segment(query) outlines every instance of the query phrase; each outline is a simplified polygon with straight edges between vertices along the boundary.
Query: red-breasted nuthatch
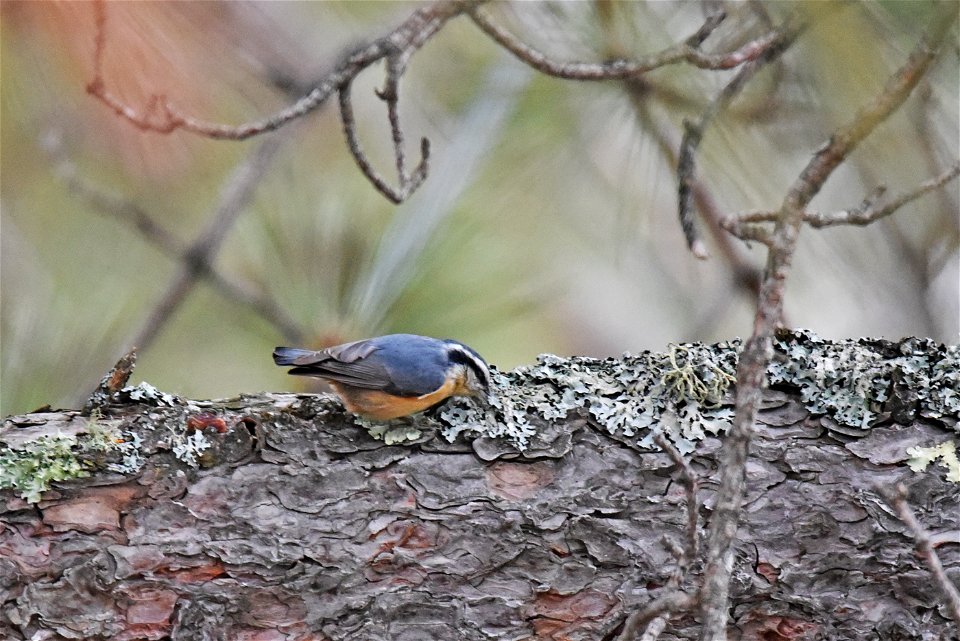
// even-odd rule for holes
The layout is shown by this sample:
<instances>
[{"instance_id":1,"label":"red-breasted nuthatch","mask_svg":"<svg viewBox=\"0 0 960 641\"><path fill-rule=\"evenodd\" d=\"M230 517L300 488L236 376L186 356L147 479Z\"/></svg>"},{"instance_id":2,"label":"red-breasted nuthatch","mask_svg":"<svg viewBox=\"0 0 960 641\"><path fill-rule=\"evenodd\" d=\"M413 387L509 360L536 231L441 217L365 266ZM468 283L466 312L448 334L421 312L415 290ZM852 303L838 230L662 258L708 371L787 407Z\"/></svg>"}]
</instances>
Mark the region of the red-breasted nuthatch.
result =
<instances>
[{"instance_id":1,"label":"red-breasted nuthatch","mask_svg":"<svg viewBox=\"0 0 960 641\"><path fill-rule=\"evenodd\" d=\"M405 416L428 409L451 396L474 396L490 403L490 373L485 361L474 349L452 339L443 340L411 334L394 334L339 345L316 351L287 347L277 347L273 353L275 364L293 367L288 374L317 377L327 381L350 412L378 420L386 420Z\"/></svg>"}]
</instances>

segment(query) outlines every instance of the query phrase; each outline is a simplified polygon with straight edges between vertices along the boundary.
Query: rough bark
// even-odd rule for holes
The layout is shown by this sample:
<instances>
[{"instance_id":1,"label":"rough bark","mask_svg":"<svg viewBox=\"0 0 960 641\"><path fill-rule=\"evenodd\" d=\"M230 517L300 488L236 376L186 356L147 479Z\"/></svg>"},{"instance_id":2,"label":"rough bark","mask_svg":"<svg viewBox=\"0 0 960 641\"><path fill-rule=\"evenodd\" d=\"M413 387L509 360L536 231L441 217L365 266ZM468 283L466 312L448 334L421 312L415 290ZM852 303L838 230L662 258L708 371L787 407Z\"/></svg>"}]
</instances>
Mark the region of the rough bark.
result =
<instances>
[{"instance_id":1,"label":"rough bark","mask_svg":"<svg viewBox=\"0 0 960 641\"><path fill-rule=\"evenodd\" d=\"M326 396L267 394L222 401L186 401L140 386L116 392L89 416L70 410L10 417L0 430L0 453L10 456L41 435L79 435L100 445L83 450L90 476L57 483L30 504L15 490L0 491L0 639L317 639L611 639L625 616L659 595L675 564L661 537L682 541L687 525L684 490L669 456L627 431L612 430L592 403L548 420L522 412L537 429L522 451L504 438L459 435L451 444L438 431L452 415L439 412L417 419L400 445L375 439ZM863 344L888 362L925 354L927 373L938 367L939 384L918 391L917 379L895 369L859 425L851 427L845 413L811 403L809 386L781 381L765 392L748 469L748 491L737 541L731 598L731 639L960 639L908 530L874 490L903 481L920 522L939 539L938 554L954 583L960 578L960 488L937 466L916 473L907 466L908 448L956 441L955 403L956 350L923 341ZM715 457L722 438L706 434L687 456L700 481L701 519L709 519L719 476ZM567 398L561 384L534 367L511 375L510 384ZM672 618L661 639L695 639L699 627L692 614ZM570 364L602 374L631 360L551 360L551 372ZM809 337L777 344L783 358ZM701 567L695 562L690 577L696 585Z\"/></svg>"}]
</instances>

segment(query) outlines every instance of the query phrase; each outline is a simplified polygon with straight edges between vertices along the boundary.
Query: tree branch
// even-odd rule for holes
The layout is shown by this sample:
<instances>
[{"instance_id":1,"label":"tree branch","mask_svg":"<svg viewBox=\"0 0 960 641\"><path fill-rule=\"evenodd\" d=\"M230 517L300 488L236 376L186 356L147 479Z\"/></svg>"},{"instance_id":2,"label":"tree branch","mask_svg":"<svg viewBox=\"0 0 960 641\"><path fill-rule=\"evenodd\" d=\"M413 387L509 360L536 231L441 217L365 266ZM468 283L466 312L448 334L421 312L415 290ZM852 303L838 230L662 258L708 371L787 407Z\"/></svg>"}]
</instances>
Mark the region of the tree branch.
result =
<instances>
[{"instance_id":1,"label":"tree branch","mask_svg":"<svg viewBox=\"0 0 960 641\"><path fill-rule=\"evenodd\" d=\"M921 525L906 500L906 490L903 484L897 484L893 491L881 487L877 488L883 498L896 512L901 521L908 527L914 538L918 552L925 561L946 601L946 605L954 620L960 625L960 592L947 576L939 556L934 548L931 535Z\"/></svg>"},{"instance_id":2,"label":"tree branch","mask_svg":"<svg viewBox=\"0 0 960 641\"><path fill-rule=\"evenodd\" d=\"M761 286L753 335L744 345L737 371L737 401L733 426L724 443L721 478L714 515L709 528L707 562L702 593L702 641L721 641L726 639L730 579L733 563L733 541L736 535L745 484L745 466L759 406L766 368L770 358L773 332L782 318L784 288L806 207L835 169L860 142L901 105L929 68L957 16L953 4L945 3L937 6L934 19L905 64L890 78L880 95L857 113L850 123L838 130L816 154L792 186L784 201L772 235L765 276Z\"/></svg>"},{"instance_id":3,"label":"tree branch","mask_svg":"<svg viewBox=\"0 0 960 641\"><path fill-rule=\"evenodd\" d=\"M960 175L960 162L935 177L921 183L914 189L889 200L884 199L886 187L881 185L868 195L857 208L831 213L824 213L806 210L802 216L802 221L814 228L821 228L839 225L865 226L893 214L902 207L941 187ZM745 240L758 240L769 237L769 231L758 224L776 222L781 214L776 211L757 210L740 213L723 219L722 226L733 235Z\"/></svg>"},{"instance_id":4,"label":"tree branch","mask_svg":"<svg viewBox=\"0 0 960 641\"><path fill-rule=\"evenodd\" d=\"M483 11L472 6L467 12L481 30L523 62L544 74L563 79L587 81L598 81L634 78L661 67L685 62L702 69L715 70L731 69L758 58L779 41L781 34L777 31L773 31L745 44L735 51L722 54L706 54L697 47L720 23L713 16L709 17L705 25L685 41L667 48L660 52L635 60L621 59L603 63L569 62L555 61L545 54L527 44L485 15Z\"/></svg>"},{"instance_id":5,"label":"tree branch","mask_svg":"<svg viewBox=\"0 0 960 641\"><path fill-rule=\"evenodd\" d=\"M251 200L256 188L274 157L289 134L285 132L264 139L241 164L236 167L223 186L220 196L220 201L206 227L183 255L181 266L164 293L147 316L144 324L132 342L141 350L146 350L202 276L212 272L213 260L227 234Z\"/></svg>"},{"instance_id":6,"label":"tree branch","mask_svg":"<svg viewBox=\"0 0 960 641\"><path fill-rule=\"evenodd\" d=\"M51 131L43 140L42 145L49 155L54 165L54 171L70 190L88 201L98 212L112 217L130 226L137 231L144 240L157 248L168 257L182 263L191 261L190 249L140 206L132 201L108 192L80 176L74 163L67 157L57 134ZM256 291L227 277L209 261L199 272L198 277L208 283L227 300L248 307L272 325L289 341L298 342L305 334L302 328L290 318L275 300L265 291Z\"/></svg>"},{"instance_id":7,"label":"tree branch","mask_svg":"<svg viewBox=\"0 0 960 641\"><path fill-rule=\"evenodd\" d=\"M164 94L154 94L141 113L110 93L103 75L103 58L106 45L106 13L104 0L94 2L96 29L94 48L94 77L87 86L87 92L99 100L119 116L142 130L166 134L181 130L214 139L241 140L275 130L311 112L326 102L335 90L340 93L341 113L346 118L345 100L349 108L349 84L366 68L382 59L387 59L387 79L381 96L387 103L400 185L397 190L388 187L365 159L357 144L353 123L343 122L350 150L364 174L378 190L395 203L404 200L426 179L428 168L429 144L425 137L421 142L421 161L412 175L406 175L402 136L397 107L398 85L408 58L436 33L446 22L485 0L439 0L418 9L392 32L347 56L331 73L307 94L288 107L264 119L235 126L212 123L189 116L171 104Z\"/></svg>"},{"instance_id":8,"label":"tree branch","mask_svg":"<svg viewBox=\"0 0 960 641\"><path fill-rule=\"evenodd\" d=\"M693 187L693 180L696 168L696 153L706 129L718 114L725 110L756 73L787 50L806 27L805 23L793 15L783 26L774 31L781 35L761 56L741 67L735 76L720 92L702 113L696 122L684 120L684 133L677 164L678 188L678 214L688 246L695 256L702 259L708 257L696 229L694 209L695 205L695 193Z\"/></svg>"}]
</instances>

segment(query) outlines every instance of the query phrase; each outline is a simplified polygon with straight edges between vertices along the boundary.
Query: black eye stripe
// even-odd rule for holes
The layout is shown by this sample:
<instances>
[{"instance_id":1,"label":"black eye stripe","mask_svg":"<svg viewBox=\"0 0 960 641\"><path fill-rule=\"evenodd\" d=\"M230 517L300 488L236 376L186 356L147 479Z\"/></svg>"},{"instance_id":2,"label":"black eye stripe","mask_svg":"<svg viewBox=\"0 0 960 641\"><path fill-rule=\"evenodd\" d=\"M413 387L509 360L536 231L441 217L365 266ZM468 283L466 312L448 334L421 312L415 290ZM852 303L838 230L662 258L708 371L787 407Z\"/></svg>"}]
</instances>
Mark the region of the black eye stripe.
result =
<instances>
[{"instance_id":1,"label":"black eye stripe","mask_svg":"<svg viewBox=\"0 0 960 641\"><path fill-rule=\"evenodd\" d=\"M450 343L448 349L448 355L451 361L455 363L464 365L468 367L473 371L484 387L489 387L489 374L486 364L481 357L468 348L457 343Z\"/></svg>"}]
</instances>

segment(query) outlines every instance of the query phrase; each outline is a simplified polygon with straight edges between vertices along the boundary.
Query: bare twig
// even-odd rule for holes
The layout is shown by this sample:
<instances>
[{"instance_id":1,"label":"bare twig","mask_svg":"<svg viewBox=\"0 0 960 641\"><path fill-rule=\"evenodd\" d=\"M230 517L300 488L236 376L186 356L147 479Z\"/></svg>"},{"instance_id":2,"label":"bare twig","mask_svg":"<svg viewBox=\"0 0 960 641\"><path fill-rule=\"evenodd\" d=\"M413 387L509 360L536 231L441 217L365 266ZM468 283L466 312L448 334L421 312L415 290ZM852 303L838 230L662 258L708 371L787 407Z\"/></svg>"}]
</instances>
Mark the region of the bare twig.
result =
<instances>
[{"instance_id":1,"label":"bare twig","mask_svg":"<svg viewBox=\"0 0 960 641\"><path fill-rule=\"evenodd\" d=\"M421 138L421 161L413 174L408 176L405 171L405 155L403 151L403 138L396 112L396 100L388 100L388 108L395 151L396 164L399 176L399 187L395 188L373 167L362 148L358 139L352 105L351 92L351 84L348 80L339 91L339 103L343 127L348 147L358 166L374 187L393 203L398 204L404 201L411 193L417 189L426 177L430 150L428 138Z\"/></svg>"},{"instance_id":2,"label":"bare twig","mask_svg":"<svg viewBox=\"0 0 960 641\"><path fill-rule=\"evenodd\" d=\"M716 116L724 110L758 71L777 58L790 47L805 27L805 23L794 17L777 30L781 37L758 58L742 66L734 77L720 92L703 112L696 122L684 121L684 134L680 149L677 165L678 187L678 213L682 228L689 247L696 257L703 259L708 257L696 229L694 211L695 197L693 187L693 179L696 167L696 153L706 129Z\"/></svg>"},{"instance_id":3,"label":"bare twig","mask_svg":"<svg viewBox=\"0 0 960 641\"><path fill-rule=\"evenodd\" d=\"M859 206L853 209L830 213L803 211L802 221L815 228L821 228L839 225L849 225L864 226L891 215L899 209L924 195L941 187L960 175L960 162L935 177L921 183L913 190L901 194L891 199L884 198L887 189L881 185L865 198ZM723 219L722 226L735 236L747 240L759 240L763 237L769 237L769 230L759 227L759 223L771 223L779 220L780 212L776 211L757 210L743 212Z\"/></svg>"},{"instance_id":4,"label":"bare twig","mask_svg":"<svg viewBox=\"0 0 960 641\"><path fill-rule=\"evenodd\" d=\"M235 126L212 123L187 115L178 109L162 94L153 95L141 113L110 92L103 75L103 60L106 43L106 13L104 0L95 3L96 31L94 46L94 76L86 90L121 117L143 130L166 134L181 130L215 139L241 140L274 130L311 112L327 101L333 92L338 91L350 150L364 174L378 190L395 203L405 200L426 179L428 168L429 144L426 138L421 139L421 161L411 175L406 173L402 134L397 105L399 80L405 70L407 60L448 21L472 7L488 0L439 0L418 9L392 32L347 56L331 73L307 94L288 107L264 119ZM384 89L380 95L387 103L400 187L393 190L374 170L361 151L357 141L349 101L350 82L366 68L384 58L387 62L387 76Z\"/></svg>"},{"instance_id":5,"label":"bare twig","mask_svg":"<svg viewBox=\"0 0 960 641\"><path fill-rule=\"evenodd\" d=\"M54 163L54 170L70 190L87 200L98 211L133 227L146 241L159 249L168 257L181 262L189 261L190 249L140 206L133 201L108 192L80 176L74 163L67 157L57 134L52 132L44 138L42 145ZM198 276L207 282L221 295L228 300L250 308L273 326L289 341L298 342L304 335L304 331L290 318L273 298L266 291L254 291L222 274L213 264L208 263Z\"/></svg>"},{"instance_id":6,"label":"bare twig","mask_svg":"<svg viewBox=\"0 0 960 641\"><path fill-rule=\"evenodd\" d=\"M920 556L924 559L946 601L947 608L954 620L960 625L960 592L947 576L939 557L934 548L933 538L918 521L913 511L906 500L906 489L902 484L898 484L892 491L878 486L877 489L886 502L894 509L900 519L910 530L914 538Z\"/></svg>"},{"instance_id":7,"label":"bare twig","mask_svg":"<svg viewBox=\"0 0 960 641\"><path fill-rule=\"evenodd\" d=\"M744 294L754 297L759 293L760 272L747 258L741 249L722 228L720 222L723 218L723 212L704 182L693 176L690 182L698 210L702 212L720 252L731 266L734 286ZM655 120L647 100L649 93L642 78L625 81L625 86L639 120L654 140L669 166L674 167L677 163L680 134L671 129L672 125L663 118ZM715 313L707 316L711 323L717 317ZM724 295L723 301L731 301L733 297Z\"/></svg>"},{"instance_id":8,"label":"bare twig","mask_svg":"<svg viewBox=\"0 0 960 641\"><path fill-rule=\"evenodd\" d=\"M87 87L87 92L102 102L117 114L140 129L162 133L170 133L179 129L214 139L241 140L274 130L318 108L337 90L369 66L398 50L409 54L418 49L449 20L465 11L471 5L486 0L440 0L419 9L387 36L376 40L346 58L307 94L288 107L260 120L235 126L212 123L186 115L171 104L164 95L155 94L142 114L115 96L108 90L102 71L102 61L105 48L106 14L103 0L95 3L97 33L95 37L94 62L94 77Z\"/></svg>"},{"instance_id":9,"label":"bare twig","mask_svg":"<svg viewBox=\"0 0 960 641\"><path fill-rule=\"evenodd\" d=\"M765 276L761 286L753 335L745 344L738 365L736 414L721 454L721 477L714 514L709 528L707 562L702 589L702 641L720 641L725 639L728 613L729 581L733 566L733 547L745 485L745 467L766 370L772 347L772 335L782 318L784 286L789 271L806 207L836 168L863 139L901 105L929 68L957 16L954 6L947 3L938 6L935 18L904 66L895 72L879 95L856 114L850 123L839 129L811 160L790 189L782 205L772 235Z\"/></svg>"},{"instance_id":10,"label":"bare twig","mask_svg":"<svg viewBox=\"0 0 960 641\"><path fill-rule=\"evenodd\" d=\"M702 69L715 70L732 69L761 56L780 39L779 32L773 31L745 44L735 51L722 54L706 54L693 44L703 40L719 24L712 16L702 28L685 41L658 52L636 60L617 60L599 63L575 62L559 62L520 40L513 34L493 21L476 7L471 7L468 11L475 24L490 37L522 61L544 74L564 79L588 81L597 81L634 78L661 67L685 62Z\"/></svg>"},{"instance_id":11,"label":"bare twig","mask_svg":"<svg viewBox=\"0 0 960 641\"><path fill-rule=\"evenodd\" d=\"M618 641L633 641L643 628L640 641L654 641L663 632L672 614L681 609L692 608L696 599L679 590L691 562L695 560L699 553L699 503L697 498L698 482L689 464L663 434L657 434L654 440L670 457L677 466L684 482L687 508L687 525L684 548L668 542L677 562L673 572L667 584L668 593L654 600L644 608L631 614L626 620Z\"/></svg>"},{"instance_id":12,"label":"bare twig","mask_svg":"<svg viewBox=\"0 0 960 641\"><path fill-rule=\"evenodd\" d=\"M938 176L923 182L915 189L900 195L882 204L883 196L872 199L867 199L861 206L854 209L831 214L822 214L808 211L804 215L804 221L813 227L819 228L842 224L864 226L891 215L900 208L926 194L941 187L948 182L960 175L960 162Z\"/></svg>"},{"instance_id":13,"label":"bare twig","mask_svg":"<svg viewBox=\"0 0 960 641\"><path fill-rule=\"evenodd\" d=\"M206 228L185 253L180 269L169 285L166 291L148 315L144 324L132 343L144 350L149 346L204 273L210 273L213 259L230 229L251 200L256 186L265 174L268 166L280 147L285 137L276 135L264 139L234 171L225 184L221 193L220 202Z\"/></svg>"},{"instance_id":14,"label":"bare twig","mask_svg":"<svg viewBox=\"0 0 960 641\"><path fill-rule=\"evenodd\" d=\"M690 608L694 606L696 602L695 598L681 590L674 590L656 598L641 609L631 614L626 621L617 641L633 641L648 624L663 615Z\"/></svg>"}]
</instances>

